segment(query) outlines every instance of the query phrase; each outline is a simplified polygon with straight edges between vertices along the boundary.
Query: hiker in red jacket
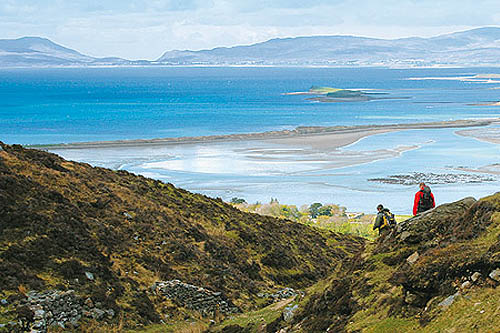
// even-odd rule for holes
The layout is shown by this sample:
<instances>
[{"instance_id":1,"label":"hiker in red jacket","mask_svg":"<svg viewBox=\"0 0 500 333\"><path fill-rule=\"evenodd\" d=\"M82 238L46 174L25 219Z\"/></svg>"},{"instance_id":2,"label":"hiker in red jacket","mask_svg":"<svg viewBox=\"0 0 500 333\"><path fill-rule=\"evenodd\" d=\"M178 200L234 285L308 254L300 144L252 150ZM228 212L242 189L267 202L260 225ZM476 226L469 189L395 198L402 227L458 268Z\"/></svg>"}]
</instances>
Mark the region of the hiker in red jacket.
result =
<instances>
[{"instance_id":1,"label":"hiker in red jacket","mask_svg":"<svg viewBox=\"0 0 500 333\"><path fill-rule=\"evenodd\" d=\"M415 195L414 203L413 208L413 215L423 212L435 207L435 200L433 195L429 187L425 185L422 181L419 185L420 189Z\"/></svg>"}]
</instances>

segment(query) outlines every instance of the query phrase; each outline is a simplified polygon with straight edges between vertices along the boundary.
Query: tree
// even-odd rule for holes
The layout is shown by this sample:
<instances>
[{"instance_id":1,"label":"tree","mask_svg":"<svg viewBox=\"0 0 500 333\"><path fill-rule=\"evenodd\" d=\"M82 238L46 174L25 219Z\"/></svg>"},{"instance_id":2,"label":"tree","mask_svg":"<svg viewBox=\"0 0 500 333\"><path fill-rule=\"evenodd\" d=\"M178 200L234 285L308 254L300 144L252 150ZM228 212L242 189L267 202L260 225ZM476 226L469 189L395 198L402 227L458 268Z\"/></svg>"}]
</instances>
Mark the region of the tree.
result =
<instances>
[{"instance_id":1,"label":"tree","mask_svg":"<svg viewBox=\"0 0 500 333\"><path fill-rule=\"evenodd\" d=\"M319 215L319 211L322 206L322 204L320 203L314 203L310 205L309 210L309 211L311 218L315 218Z\"/></svg>"},{"instance_id":2,"label":"tree","mask_svg":"<svg viewBox=\"0 0 500 333\"><path fill-rule=\"evenodd\" d=\"M235 204L241 204L246 203L246 200L242 198L233 197L230 201L230 203Z\"/></svg>"}]
</instances>

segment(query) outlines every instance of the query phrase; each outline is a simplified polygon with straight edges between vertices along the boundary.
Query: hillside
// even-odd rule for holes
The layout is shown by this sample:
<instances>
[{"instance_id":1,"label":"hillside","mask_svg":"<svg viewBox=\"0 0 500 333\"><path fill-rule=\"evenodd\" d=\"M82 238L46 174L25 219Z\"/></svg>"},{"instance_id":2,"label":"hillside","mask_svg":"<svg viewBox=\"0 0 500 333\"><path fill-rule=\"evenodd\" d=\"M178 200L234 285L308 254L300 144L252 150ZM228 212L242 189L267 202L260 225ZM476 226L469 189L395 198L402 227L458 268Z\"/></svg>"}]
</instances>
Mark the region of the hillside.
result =
<instances>
[{"instance_id":1,"label":"hillside","mask_svg":"<svg viewBox=\"0 0 500 333\"><path fill-rule=\"evenodd\" d=\"M220 304L242 311L257 308L262 302L260 293L274 292L285 287L303 289L328 276L342 261L352 257L362 249L364 241L358 238L320 230L297 223L243 212L221 201L179 189L169 184L120 171L114 171L65 160L53 154L0 143L0 325L19 319L29 322L48 323L56 311L45 303L65 299L59 326L67 328L70 321L73 325L86 325L96 320L104 324L133 327L158 322L184 320L202 315L178 302L166 299L156 292L157 282L177 280L209 290L196 289L215 298L223 298Z\"/></svg>"},{"instance_id":2,"label":"hillside","mask_svg":"<svg viewBox=\"0 0 500 333\"><path fill-rule=\"evenodd\" d=\"M369 244L359 256L345 260L335 273L308 290L308 295L298 301L293 317L275 316L276 320L272 324L275 330L284 329L288 332L498 332L500 304L500 192L477 201L471 197L456 202L442 205L405 221L388 237ZM254 326L254 322L239 327L241 332ZM232 325L233 332L237 332L237 325Z\"/></svg>"}]
</instances>

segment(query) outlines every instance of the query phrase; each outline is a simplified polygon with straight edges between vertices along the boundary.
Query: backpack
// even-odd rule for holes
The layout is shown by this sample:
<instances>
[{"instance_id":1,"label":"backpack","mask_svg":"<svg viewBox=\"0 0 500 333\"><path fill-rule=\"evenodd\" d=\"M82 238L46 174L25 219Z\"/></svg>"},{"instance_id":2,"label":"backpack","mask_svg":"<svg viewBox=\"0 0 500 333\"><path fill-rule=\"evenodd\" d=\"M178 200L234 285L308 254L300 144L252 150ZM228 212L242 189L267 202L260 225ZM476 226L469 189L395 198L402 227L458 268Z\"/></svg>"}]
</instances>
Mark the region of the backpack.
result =
<instances>
[{"instance_id":1,"label":"backpack","mask_svg":"<svg viewBox=\"0 0 500 333\"><path fill-rule=\"evenodd\" d=\"M396 225L397 223L394 214L392 213L388 210L384 210L383 213L383 226L384 226L388 225L389 227L394 228Z\"/></svg>"},{"instance_id":2,"label":"backpack","mask_svg":"<svg viewBox=\"0 0 500 333\"><path fill-rule=\"evenodd\" d=\"M423 194L418 204L418 211L424 211L428 210L432 208L433 201L431 195L431 191L429 187L427 186L425 186L421 191Z\"/></svg>"}]
</instances>

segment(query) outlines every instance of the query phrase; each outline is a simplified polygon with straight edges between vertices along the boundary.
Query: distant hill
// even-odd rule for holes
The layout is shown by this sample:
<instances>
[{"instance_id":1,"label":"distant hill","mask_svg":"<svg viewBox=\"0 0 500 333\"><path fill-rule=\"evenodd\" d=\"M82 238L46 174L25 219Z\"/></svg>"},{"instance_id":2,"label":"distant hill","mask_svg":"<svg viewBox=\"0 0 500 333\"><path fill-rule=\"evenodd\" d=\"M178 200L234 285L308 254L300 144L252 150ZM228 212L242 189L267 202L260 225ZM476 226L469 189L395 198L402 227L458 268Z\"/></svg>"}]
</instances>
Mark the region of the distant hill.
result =
<instances>
[{"instance_id":1,"label":"distant hill","mask_svg":"<svg viewBox=\"0 0 500 333\"><path fill-rule=\"evenodd\" d=\"M80 163L67 161L53 154L0 143L0 301L0 326L17 318L22 308L19 303L34 292L49 291L54 293L74 290L79 299L91 299L86 303L100 304L98 309L89 310L97 316L104 310L115 313L109 320L117 324L121 317L125 325L147 324L165 319L182 321L196 314L178 305L149 292L156 281L176 279L220 293L243 310L254 307L260 299L258 293L274 291L285 287L304 288L327 276L342 261L360 251L365 241L359 238L321 230L301 224L255 214L245 213L222 201L186 191L167 184L123 171L117 172ZM85 316L76 310L76 316Z\"/></svg>"},{"instance_id":2,"label":"distant hill","mask_svg":"<svg viewBox=\"0 0 500 333\"><path fill-rule=\"evenodd\" d=\"M118 58L96 58L82 54L76 51L57 44L45 38L35 37L24 37L17 39L0 39L0 67L39 67L46 66L50 67L69 66L89 66L104 65L108 64L113 65L125 65L132 62Z\"/></svg>"},{"instance_id":3,"label":"distant hill","mask_svg":"<svg viewBox=\"0 0 500 333\"><path fill-rule=\"evenodd\" d=\"M166 51L157 61L133 61L117 58L94 58L61 46L43 38L35 37L28 37L12 40L0 40L0 67L83 66L151 66L160 65L195 66L229 66L233 65L262 66L320 66L343 67L369 66L392 67L455 66L500 66L500 27L486 27L466 31L447 34L429 38L416 38L384 39L350 36L316 36L272 39L265 42L245 46L223 47L198 51L182 50Z\"/></svg>"},{"instance_id":4,"label":"distant hill","mask_svg":"<svg viewBox=\"0 0 500 333\"><path fill-rule=\"evenodd\" d=\"M187 65L298 65L353 66L399 66L406 67L439 65L472 66L500 65L500 28L488 27L427 38L406 38L390 40L349 36L318 36L275 39L252 45L196 51L168 51L156 61L166 64Z\"/></svg>"}]
</instances>

